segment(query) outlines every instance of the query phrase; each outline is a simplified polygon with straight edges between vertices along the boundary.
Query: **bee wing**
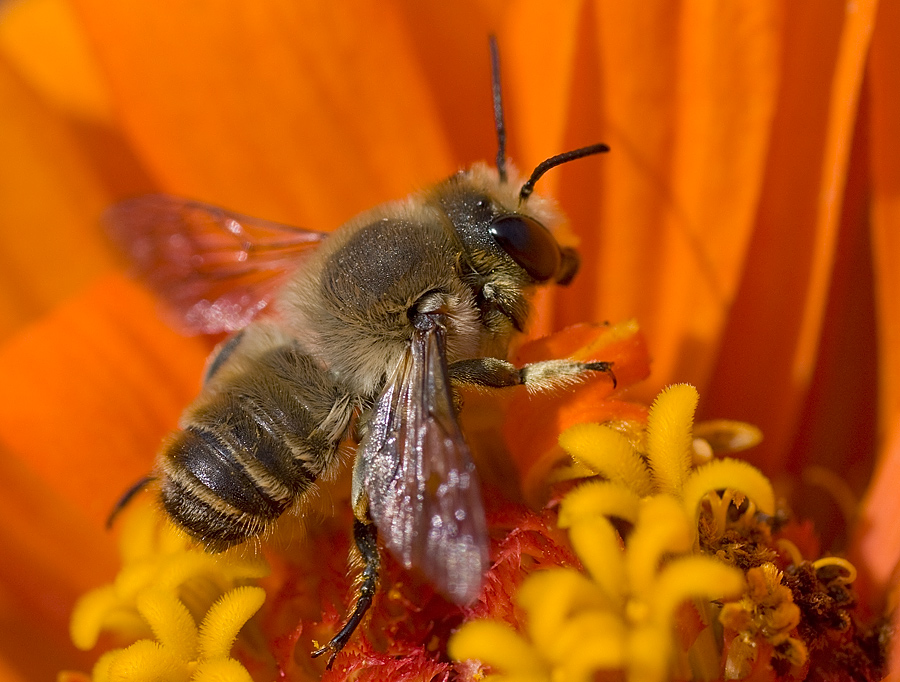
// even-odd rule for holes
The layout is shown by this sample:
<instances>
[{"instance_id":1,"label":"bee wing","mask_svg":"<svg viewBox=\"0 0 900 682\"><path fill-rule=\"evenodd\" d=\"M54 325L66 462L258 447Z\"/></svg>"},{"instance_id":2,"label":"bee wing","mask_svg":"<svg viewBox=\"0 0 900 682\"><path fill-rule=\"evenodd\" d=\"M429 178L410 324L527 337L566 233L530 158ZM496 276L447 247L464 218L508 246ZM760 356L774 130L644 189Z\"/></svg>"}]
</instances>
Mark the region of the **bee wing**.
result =
<instances>
[{"instance_id":1,"label":"bee wing","mask_svg":"<svg viewBox=\"0 0 900 682\"><path fill-rule=\"evenodd\" d=\"M472 457L457 422L450 391L444 348L444 330L435 326L427 330L417 330L410 347L379 398L358 456L364 458L362 485L368 496L370 514L387 547L407 568L416 567L443 593L457 603L468 604L479 594L488 563L488 536L482 500Z\"/></svg>"},{"instance_id":2,"label":"bee wing","mask_svg":"<svg viewBox=\"0 0 900 682\"><path fill-rule=\"evenodd\" d=\"M306 252L311 252L327 235L235 213L212 205L162 194L143 196L121 202L109 208L102 218L110 236L122 246L133 262L137 273L175 312L177 321L189 331L196 333L215 333L243 328L268 303Z\"/></svg>"}]
</instances>

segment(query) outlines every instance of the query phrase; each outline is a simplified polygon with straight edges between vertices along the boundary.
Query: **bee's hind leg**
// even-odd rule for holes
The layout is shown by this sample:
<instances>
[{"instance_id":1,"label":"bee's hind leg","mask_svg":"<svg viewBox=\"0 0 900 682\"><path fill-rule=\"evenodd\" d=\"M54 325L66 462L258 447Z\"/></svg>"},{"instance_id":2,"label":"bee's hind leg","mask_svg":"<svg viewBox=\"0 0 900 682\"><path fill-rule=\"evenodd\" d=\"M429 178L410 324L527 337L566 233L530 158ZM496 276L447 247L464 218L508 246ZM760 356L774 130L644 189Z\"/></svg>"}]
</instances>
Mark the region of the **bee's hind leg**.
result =
<instances>
[{"instance_id":1,"label":"bee's hind leg","mask_svg":"<svg viewBox=\"0 0 900 682\"><path fill-rule=\"evenodd\" d=\"M313 651L311 655L316 658L327 652L331 652L326 668L330 670L337 655L346 645L370 607L377 589L380 569L380 558L377 546L377 532L374 524L369 521L361 521L357 519L354 523L354 537L357 548L364 563L357 593L357 599L353 610L340 630L327 644Z\"/></svg>"},{"instance_id":2,"label":"bee's hind leg","mask_svg":"<svg viewBox=\"0 0 900 682\"><path fill-rule=\"evenodd\" d=\"M122 494L107 517L106 524L106 529L111 529L119 515L135 496L157 479L153 474L144 477L137 481Z\"/></svg>"}]
</instances>

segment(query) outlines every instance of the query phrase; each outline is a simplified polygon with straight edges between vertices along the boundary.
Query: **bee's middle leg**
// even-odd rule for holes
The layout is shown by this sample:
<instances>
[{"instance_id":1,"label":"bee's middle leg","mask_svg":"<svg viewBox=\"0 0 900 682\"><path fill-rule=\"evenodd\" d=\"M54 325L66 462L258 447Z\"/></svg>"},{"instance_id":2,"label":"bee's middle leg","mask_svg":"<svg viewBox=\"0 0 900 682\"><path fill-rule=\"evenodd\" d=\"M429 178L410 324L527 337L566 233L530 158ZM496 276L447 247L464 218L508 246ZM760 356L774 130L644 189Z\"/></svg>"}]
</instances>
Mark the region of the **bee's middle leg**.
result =
<instances>
[{"instance_id":1,"label":"bee's middle leg","mask_svg":"<svg viewBox=\"0 0 900 682\"><path fill-rule=\"evenodd\" d=\"M470 385L491 388L499 388L524 384L530 391L542 391L551 390L576 383L588 377L591 373L599 371L608 374L615 388L616 381L611 362L591 362L585 363L567 359L543 361L527 364L520 368L507 361L490 357L456 361L448 367L451 380L458 385Z\"/></svg>"},{"instance_id":2,"label":"bee's middle leg","mask_svg":"<svg viewBox=\"0 0 900 682\"><path fill-rule=\"evenodd\" d=\"M345 647L370 607L377 589L380 571L380 557L377 545L377 532L374 524L370 520L362 521L357 518L354 522L354 540L364 565L358 586L356 603L351 613L342 627L326 645L312 652L312 657L318 657L330 651L331 653L326 668L330 669L338 653Z\"/></svg>"}]
</instances>

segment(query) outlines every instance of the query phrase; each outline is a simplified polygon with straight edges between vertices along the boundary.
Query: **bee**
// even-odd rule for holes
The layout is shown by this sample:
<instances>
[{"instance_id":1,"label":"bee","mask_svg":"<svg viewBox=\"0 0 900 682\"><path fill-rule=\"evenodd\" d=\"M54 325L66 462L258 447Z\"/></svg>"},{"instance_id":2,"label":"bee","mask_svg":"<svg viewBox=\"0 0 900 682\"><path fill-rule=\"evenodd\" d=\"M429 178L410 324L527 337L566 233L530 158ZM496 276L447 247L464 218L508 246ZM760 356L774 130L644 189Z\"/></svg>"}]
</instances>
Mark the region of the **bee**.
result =
<instances>
[{"instance_id":1,"label":"bee","mask_svg":"<svg viewBox=\"0 0 900 682\"><path fill-rule=\"evenodd\" d=\"M168 195L148 195L116 204L105 217L109 232L127 249L141 275L178 315L183 326L202 333L233 333L211 356L200 395L184 412L179 427L158 453L154 472L125 495L116 510L148 482L158 481L163 508L176 524L215 553L262 535L287 509L302 505L318 481L340 467L339 446L352 436L359 441L351 476L355 543L365 563L355 605L341 630L313 656L330 652L329 667L370 607L377 588L380 563L379 540L407 569L416 568L453 603L468 604L478 596L488 564L488 535L477 475L469 448L458 423L456 389L464 385L492 389L521 385L540 392L604 371L614 381L610 363L552 360L516 367L505 359L511 339L527 327L530 294L541 284L570 282L579 266L576 250L559 244L549 229L559 220L549 202L532 193L536 182L549 168L609 149L603 144L592 145L546 159L523 182L507 167L496 41L491 40L493 99L498 148L496 169L480 163L408 198L374 207L328 235L262 220Z\"/></svg>"}]
</instances>

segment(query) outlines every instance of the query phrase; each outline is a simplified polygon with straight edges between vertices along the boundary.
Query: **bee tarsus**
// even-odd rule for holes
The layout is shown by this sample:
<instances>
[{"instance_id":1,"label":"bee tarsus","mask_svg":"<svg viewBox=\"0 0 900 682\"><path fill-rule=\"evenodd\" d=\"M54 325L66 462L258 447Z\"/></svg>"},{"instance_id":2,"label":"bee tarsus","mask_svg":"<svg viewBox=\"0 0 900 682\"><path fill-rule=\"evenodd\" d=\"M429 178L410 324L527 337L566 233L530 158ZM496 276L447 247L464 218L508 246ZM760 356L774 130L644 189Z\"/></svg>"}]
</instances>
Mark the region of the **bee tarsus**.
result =
<instances>
[{"instance_id":1,"label":"bee tarsus","mask_svg":"<svg viewBox=\"0 0 900 682\"><path fill-rule=\"evenodd\" d=\"M547 391L583 380L596 371L603 372L609 376L615 389L616 380L612 370L612 363L606 362L583 363L571 360L551 360L532 363L519 368L507 361L496 358L476 358L456 362L450 365L449 374L454 384L478 386L488 388L501 388L522 385L533 391Z\"/></svg>"},{"instance_id":2,"label":"bee tarsus","mask_svg":"<svg viewBox=\"0 0 900 682\"><path fill-rule=\"evenodd\" d=\"M327 644L311 652L311 657L316 658L330 652L326 667L330 670L338 654L345 646L371 606L378 586L380 567L380 557L377 546L377 532L374 524L355 520L354 525L354 541L364 564L357 593L357 599L352 611L341 628Z\"/></svg>"}]
</instances>

